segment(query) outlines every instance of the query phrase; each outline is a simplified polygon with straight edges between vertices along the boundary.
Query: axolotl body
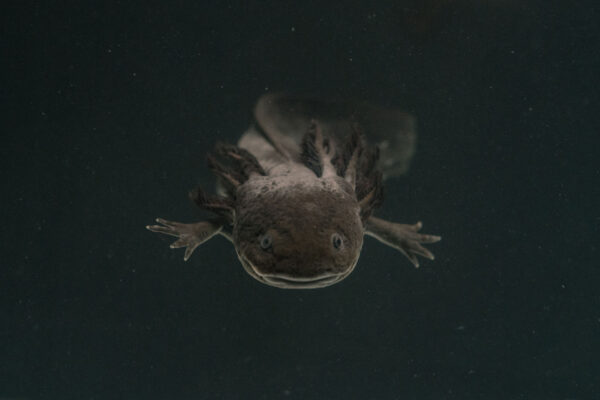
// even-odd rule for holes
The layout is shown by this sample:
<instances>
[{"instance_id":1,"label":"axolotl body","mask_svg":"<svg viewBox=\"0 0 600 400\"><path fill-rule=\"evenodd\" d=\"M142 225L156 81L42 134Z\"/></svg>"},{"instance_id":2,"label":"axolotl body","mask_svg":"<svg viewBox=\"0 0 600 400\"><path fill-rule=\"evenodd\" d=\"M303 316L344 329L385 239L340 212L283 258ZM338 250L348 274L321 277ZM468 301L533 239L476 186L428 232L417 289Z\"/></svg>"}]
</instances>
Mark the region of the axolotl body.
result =
<instances>
[{"instance_id":1,"label":"axolotl body","mask_svg":"<svg viewBox=\"0 0 600 400\"><path fill-rule=\"evenodd\" d=\"M414 152L415 136L414 121L411 116L397 110L374 107L362 103L325 101L278 94L267 94L260 98L254 110L254 122L242 136L237 145L217 144L216 155L208 155L208 165L218 178L217 195L208 195L199 188L191 192L190 197L201 208L213 212L217 217L196 223L186 224L157 218L158 225L146 226L149 230L178 237L171 248L186 247L184 259L188 259L198 246L219 233L233 243L240 262L250 275L264 284L281 288L322 288L341 281L353 271L359 258L365 234L399 250L418 268L417 255L433 260L433 254L421 244L438 242L441 237L419 233L421 222L411 225L390 222L372 216L383 200L383 180L404 173Z\"/></svg>"}]
</instances>

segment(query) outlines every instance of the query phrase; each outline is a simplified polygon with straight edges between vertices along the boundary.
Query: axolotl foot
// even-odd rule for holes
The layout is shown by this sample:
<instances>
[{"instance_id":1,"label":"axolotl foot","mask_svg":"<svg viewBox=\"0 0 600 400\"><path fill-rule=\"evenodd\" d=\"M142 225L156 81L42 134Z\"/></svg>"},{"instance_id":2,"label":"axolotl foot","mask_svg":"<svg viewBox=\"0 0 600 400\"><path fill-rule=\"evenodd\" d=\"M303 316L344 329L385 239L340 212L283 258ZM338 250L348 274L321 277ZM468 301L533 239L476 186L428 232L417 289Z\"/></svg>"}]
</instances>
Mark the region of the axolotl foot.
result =
<instances>
[{"instance_id":1,"label":"axolotl foot","mask_svg":"<svg viewBox=\"0 0 600 400\"><path fill-rule=\"evenodd\" d=\"M415 267L419 268L419 261L416 256L421 256L433 260L434 256L430 251L420 244L434 243L440 241L441 237L436 235L422 234L418 232L422 227L422 223L418 222L414 225L394 223L370 216L367 222L367 228L366 233L371 236L388 245L397 249L411 261Z\"/></svg>"},{"instance_id":2,"label":"axolotl foot","mask_svg":"<svg viewBox=\"0 0 600 400\"><path fill-rule=\"evenodd\" d=\"M216 221L203 221L189 224L170 221L160 218L155 219L160 225L151 225L145 226L148 230L172 236L179 237L176 241L169 246L174 249L185 247L184 261L187 261L196 248L209 239L221 231L223 225Z\"/></svg>"}]
</instances>

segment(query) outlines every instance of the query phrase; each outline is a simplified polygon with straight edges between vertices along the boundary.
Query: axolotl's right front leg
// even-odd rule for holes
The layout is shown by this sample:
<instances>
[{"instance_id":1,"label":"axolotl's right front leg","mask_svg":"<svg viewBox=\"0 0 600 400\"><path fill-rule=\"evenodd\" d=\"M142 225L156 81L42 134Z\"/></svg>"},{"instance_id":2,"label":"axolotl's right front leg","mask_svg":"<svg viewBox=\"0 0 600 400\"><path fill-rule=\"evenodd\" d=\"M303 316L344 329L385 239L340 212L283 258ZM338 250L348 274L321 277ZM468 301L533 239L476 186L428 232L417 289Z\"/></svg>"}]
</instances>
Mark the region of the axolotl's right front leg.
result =
<instances>
[{"instance_id":1,"label":"axolotl's right front leg","mask_svg":"<svg viewBox=\"0 0 600 400\"><path fill-rule=\"evenodd\" d=\"M176 241L169 246L172 248L186 248L183 260L187 261L196 248L217 234L224 236L231 241L231 237L227 232L223 231L224 221L219 218L189 224L170 221L158 217L155 221L162 225L149 225L145 227L150 231L178 237Z\"/></svg>"}]
</instances>

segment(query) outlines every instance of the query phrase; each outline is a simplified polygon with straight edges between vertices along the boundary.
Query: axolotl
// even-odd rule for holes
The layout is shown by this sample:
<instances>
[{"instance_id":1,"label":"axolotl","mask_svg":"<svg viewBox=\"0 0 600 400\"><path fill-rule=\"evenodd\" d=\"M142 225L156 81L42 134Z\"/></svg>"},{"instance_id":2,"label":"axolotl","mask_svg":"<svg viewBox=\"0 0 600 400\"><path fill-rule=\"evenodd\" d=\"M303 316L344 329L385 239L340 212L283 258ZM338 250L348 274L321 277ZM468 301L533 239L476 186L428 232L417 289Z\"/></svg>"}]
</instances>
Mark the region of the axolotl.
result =
<instances>
[{"instance_id":1,"label":"axolotl","mask_svg":"<svg viewBox=\"0 0 600 400\"><path fill-rule=\"evenodd\" d=\"M181 223L157 218L158 225L147 226L148 230L178 237L170 248L185 248L184 260L188 260L196 248L214 236L220 235L232 242L240 262L248 274L262 283L279 288L322 288L341 281L354 270L360 255L365 234L403 253L416 268L420 264L417 255L433 260L433 254L421 244L439 242L440 236L419 233L422 222L411 225L391 222L375 217L374 212L383 202L383 180L405 173L414 151L416 137L414 117L399 110L346 101L336 102L279 94L266 94L259 99L254 110L254 121L235 145L218 143L214 154L207 157L209 167L217 176L217 195L210 195L198 188L189 195L199 207L215 214L214 218L194 223Z\"/></svg>"}]
</instances>

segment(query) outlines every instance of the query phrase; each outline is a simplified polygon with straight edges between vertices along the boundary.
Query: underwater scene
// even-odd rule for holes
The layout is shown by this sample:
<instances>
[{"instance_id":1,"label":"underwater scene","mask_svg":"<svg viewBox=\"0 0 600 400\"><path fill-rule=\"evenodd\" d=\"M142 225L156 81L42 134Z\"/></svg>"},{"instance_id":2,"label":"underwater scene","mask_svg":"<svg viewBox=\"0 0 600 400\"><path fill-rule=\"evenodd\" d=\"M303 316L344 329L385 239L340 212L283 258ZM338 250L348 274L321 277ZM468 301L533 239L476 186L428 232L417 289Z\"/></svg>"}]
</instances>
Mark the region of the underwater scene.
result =
<instances>
[{"instance_id":1,"label":"underwater scene","mask_svg":"<svg viewBox=\"0 0 600 400\"><path fill-rule=\"evenodd\" d=\"M0 399L600 399L600 265L598 261L600 181L599 154L599 8L595 3L500 0L403 0L347 3L206 1L202 2L14 2L3 7L2 176L0 299Z\"/></svg>"}]
</instances>

